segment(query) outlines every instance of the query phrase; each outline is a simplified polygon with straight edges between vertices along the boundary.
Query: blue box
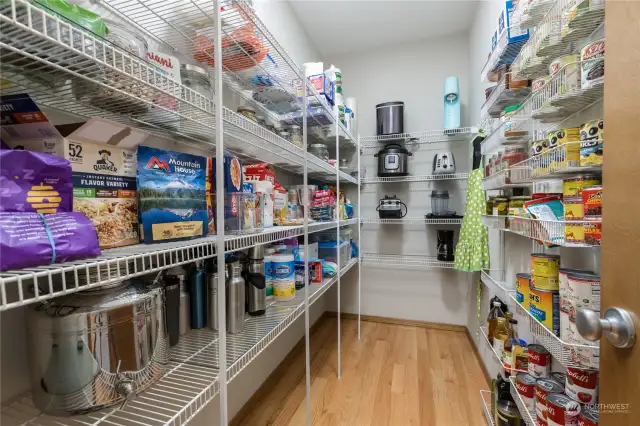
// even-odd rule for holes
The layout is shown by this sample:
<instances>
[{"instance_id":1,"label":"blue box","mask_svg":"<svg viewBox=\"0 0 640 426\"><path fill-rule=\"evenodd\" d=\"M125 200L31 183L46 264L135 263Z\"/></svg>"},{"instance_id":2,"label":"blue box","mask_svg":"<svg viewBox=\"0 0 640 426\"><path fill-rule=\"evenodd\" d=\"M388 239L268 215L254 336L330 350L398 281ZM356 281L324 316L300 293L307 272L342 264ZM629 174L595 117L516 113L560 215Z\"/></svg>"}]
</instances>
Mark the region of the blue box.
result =
<instances>
[{"instance_id":1,"label":"blue box","mask_svg":"<svg viewBox=\"0 0 640 426\"><path fill-rule=\"evenodd\" d=\"M528 29L522 29L518 26L512 27L512 18L515 11L515 6L511 0L505 2L505 4L498 18L498 26L497 35L499 40L502 36L502 32L506 29L506 43L508 44L527 41L530 35Z\"/></svg>"},{"instance_id":2,"label":"blue box","mask_svg":"<svg viewBox=\"0 0 640 426\"><path fill-rule=\"evenodd\" d=\"M191 239L207 235L207 212L205 192L207 158L143 146L138 146L137 158L138 162L137 180L139 203L139 223L141 240L145 243L155 243Z\"/></svg>"},{"instance_id":3,"label":"blue box","mask_svg":"<svg viewBox=\"0 0 640 426\"><path fill-rule=\"evenodd\" d=\"M238 192L242 192L243 176L243 171L242 164L238 157L228 152L224 152L224 172L223 174L225 193ZM217 177L216 164L216 159L214 156L211 160L212 174L213 178L211 191L209 192L215 193L217 187L216 181Z\"/></svg>"},{"instance_id":4,"label":"blue box","mask_svg":"<svg viewBox=\"0 0 640 426\"><path fill-rule=\"evenodd\" d=\"M491 46L491 50L492 52L496 49L498 40L498 30L496 29L493 34L492 39Z\"/></svg>"}]
</instances>

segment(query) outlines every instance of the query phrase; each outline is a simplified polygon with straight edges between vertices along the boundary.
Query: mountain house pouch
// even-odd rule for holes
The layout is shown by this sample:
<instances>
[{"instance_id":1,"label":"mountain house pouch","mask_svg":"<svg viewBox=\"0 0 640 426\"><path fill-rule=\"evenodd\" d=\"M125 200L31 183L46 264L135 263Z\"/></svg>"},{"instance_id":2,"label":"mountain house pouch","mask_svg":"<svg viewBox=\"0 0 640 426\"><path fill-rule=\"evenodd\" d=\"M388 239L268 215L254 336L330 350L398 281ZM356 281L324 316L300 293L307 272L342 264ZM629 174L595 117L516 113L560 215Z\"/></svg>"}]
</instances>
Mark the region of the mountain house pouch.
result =
<instances>
[{"instance_id":1,"label":"mountain house pouch","mask_svg":"<svg viewBox=\"0 0 640 426\"><path fill-rule=\"evenodd\" d=\"M93 257L100 255L97 235L94 225L84 214L70 212L43 214L24 212L0 212L0 265L2 271L57 263Z\"/></svg>"}]
</instances>

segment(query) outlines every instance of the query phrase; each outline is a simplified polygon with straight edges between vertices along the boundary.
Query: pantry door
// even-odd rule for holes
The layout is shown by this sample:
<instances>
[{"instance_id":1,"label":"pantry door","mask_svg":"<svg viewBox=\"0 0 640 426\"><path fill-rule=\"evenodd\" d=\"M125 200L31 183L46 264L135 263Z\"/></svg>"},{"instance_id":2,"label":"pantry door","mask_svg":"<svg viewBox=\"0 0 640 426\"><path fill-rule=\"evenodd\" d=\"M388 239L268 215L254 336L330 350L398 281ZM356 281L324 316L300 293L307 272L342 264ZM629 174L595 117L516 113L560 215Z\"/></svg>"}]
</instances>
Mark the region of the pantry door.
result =
<instances>
[{"instance_id":1,"label":"pantry door","mask_svg":"<svg viewBox=\"0 0 640 426\"><path fill-rule=\"evenodd\" d=\"M603 211L601 314L609 307L621 307L640 318L640 166L640 59L640 1L607 0L605 20L605 92L604 97L605 149ZM626 406L600 406L600 426L640 425L640 341L628 350L614 347L604 336L601 341L601 357L599 404L630 404Z\"/></svg>"}]
</instances>

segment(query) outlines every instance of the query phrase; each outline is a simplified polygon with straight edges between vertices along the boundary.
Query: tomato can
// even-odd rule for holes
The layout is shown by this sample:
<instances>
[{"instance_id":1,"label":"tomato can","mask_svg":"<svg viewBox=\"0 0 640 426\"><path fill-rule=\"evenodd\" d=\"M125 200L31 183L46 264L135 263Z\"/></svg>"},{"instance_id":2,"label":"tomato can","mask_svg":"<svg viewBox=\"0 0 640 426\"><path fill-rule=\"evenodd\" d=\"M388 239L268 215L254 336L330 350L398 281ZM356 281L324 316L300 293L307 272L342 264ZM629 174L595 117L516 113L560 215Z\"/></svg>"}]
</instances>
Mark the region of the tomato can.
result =
<instances>
[{"instance_id":1,"label":"tomato can","mask_svg":"<svg viewBox=\"0 0 640 426\"><path fill-rule=\"evenodd\" d=\"M531 286L543 290L559 290L559 279L558 275L560 266L560 256L551 254L541 253L533 253L531 256Z\"/></svg>"},{"instance_id":2,"label":"tomato can","mask_svg":"<svg viewBox=\"0 0 640 426\"><path fill-rule=\"evenodd\" d=\"M550 375L551 359L551 355L542 345L536 344L528 344L528 373L535 378L546 378Z\"/></svg>"},{"instance_id":3,"label":"tomato can","mask_svg":"<svg viewBox=\"0 0 640 426\"><path fill-rule=\"evenodd\" d=\"M580 404L567 396L559 393L555 393L546 395L546 418L548 426L577 426L579 413L581 408Z\"/></svg>"},{"instance_id":4,"label":"tomato can","mask_svg":"<svg viewBox=\"0 0 640 426\"><path fill-rule=\"evenodd\" d=\"M530 286L530 306L529 311L531 315L549 330L559 337L560 331L559 291L560 290L547 290L539 289L534 286Z\"/></svg>"},{"instance_id":5,"label":"tomato can","mask_svg":"<svg viewBox=\"0 0 640 426\"><path fill-rule=\"evenodd\" d=\"M598 415L598 411L589 409L583 408L579 415L578 422L578 426L597 426L599 422L597 421L599 420Z\"/></svg>"},{"instance_id":6,"label":"tomato can","mask_svg":"<svg viewBox=\"0 0 640 426\"><path fill-rule=\"evenodd\" d=\"M582 198L566 198L563 200L564 208L564 217L566 221L575 220L580 220L584 219L584 207Z\"/></svg>"},{"instance_id":7,"label":"tomato can","mask_svg":"<svg viewBox=\"0 0 640 426\"><path fill-rule=\"evenodd\" d=\"M589 220L598 219L602 219L602 202L603 188L600 184L596 186L585 187L582 192L582 197L584 213L584 218Z\"/></svg>"},{"instance_id":8,"label":"tomato can","mask_svg":"<svg viewBox=\"0 0 640 426\"><path fill-rule=\"evenodd\" d=\"M525 373L519 373L516 377L516 389L521 397L527 408L531 412L534 408L534 403L535 387L537 379L533 376L529 374Z\"/></svg>"},{"instance_id":9,"label":"tomato can","mask_svg":"<svg viewBox=\"0 0 640 426\"><path fill-rule=\"evenodd\" d=\"M516 300L522 305L524 309L529 310L529 290L530 284L531 274L527 273L516 273Z\"/></svg>"},{"instance_id":10,"label":"tomato can","mask_svg":"<svg viewBox=\"0 0 640 426\"><path fill-rule=\"evenodd\" d=\"M586 221L583 223L584 233L584 243L593 246L600 246L602 237L602 222L598 220L593 220L591 221Z\"/></svg>"},{"instance_id":11,"label":"tomato can","mask_svg":"<svg viewBox=\"0 0 640 426\"><path fill-rule=\"evenodd\" d=\"M547 396L551 394L564 394L564 387L551 379L545 378L539 378L536 383L534 400L536 417L540 419L544 419L546 425L547 413Z\"/></svg>"},{"instance_id":12,"label":"tomato can","mask_svg":"<svg viewBox=\"0 0 640 426\"><path fill-rule=\"evenodd\" d=\"M574 176L570 178L564 179L563 184L563 196L568 198L577 197L582 197L582 192L585 187L600 185L602 182L598 175L592 174L587 174L581 175Z\"/></svg>"},{"instance_id":13,"label":"tomato can","mask_svg":"<svg viewBox=\"0 0 640 426\"><path fill-rule=\"evenodd\" d=\"M565 393L570 397L583 404L595 404L597 401L598 379L599 374L597 370L590 370L567 367Z\"/></svg>"}]
</instances>

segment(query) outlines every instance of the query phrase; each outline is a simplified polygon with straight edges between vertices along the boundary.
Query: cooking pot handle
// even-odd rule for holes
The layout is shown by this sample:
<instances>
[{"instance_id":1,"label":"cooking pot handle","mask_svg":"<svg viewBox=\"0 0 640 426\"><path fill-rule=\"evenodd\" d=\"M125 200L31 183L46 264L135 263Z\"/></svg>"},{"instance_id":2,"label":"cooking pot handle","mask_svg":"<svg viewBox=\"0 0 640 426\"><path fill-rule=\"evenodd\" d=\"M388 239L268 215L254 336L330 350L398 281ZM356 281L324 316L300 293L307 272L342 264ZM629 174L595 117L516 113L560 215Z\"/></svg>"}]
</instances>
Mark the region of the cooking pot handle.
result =
<instances>
[{"instance_id":1,"label":"cooking pot handle","mask_svg":"<svg viewBox=\"0 0 640 426\"><path fill-rule=\"evenodd\" d=\"M403 215L400 217L403 218L407 215L408 211L408 209L405 203L400 201L400 203L403 207L404 206L405 211Z\"/></svg>"}]
</instances>

